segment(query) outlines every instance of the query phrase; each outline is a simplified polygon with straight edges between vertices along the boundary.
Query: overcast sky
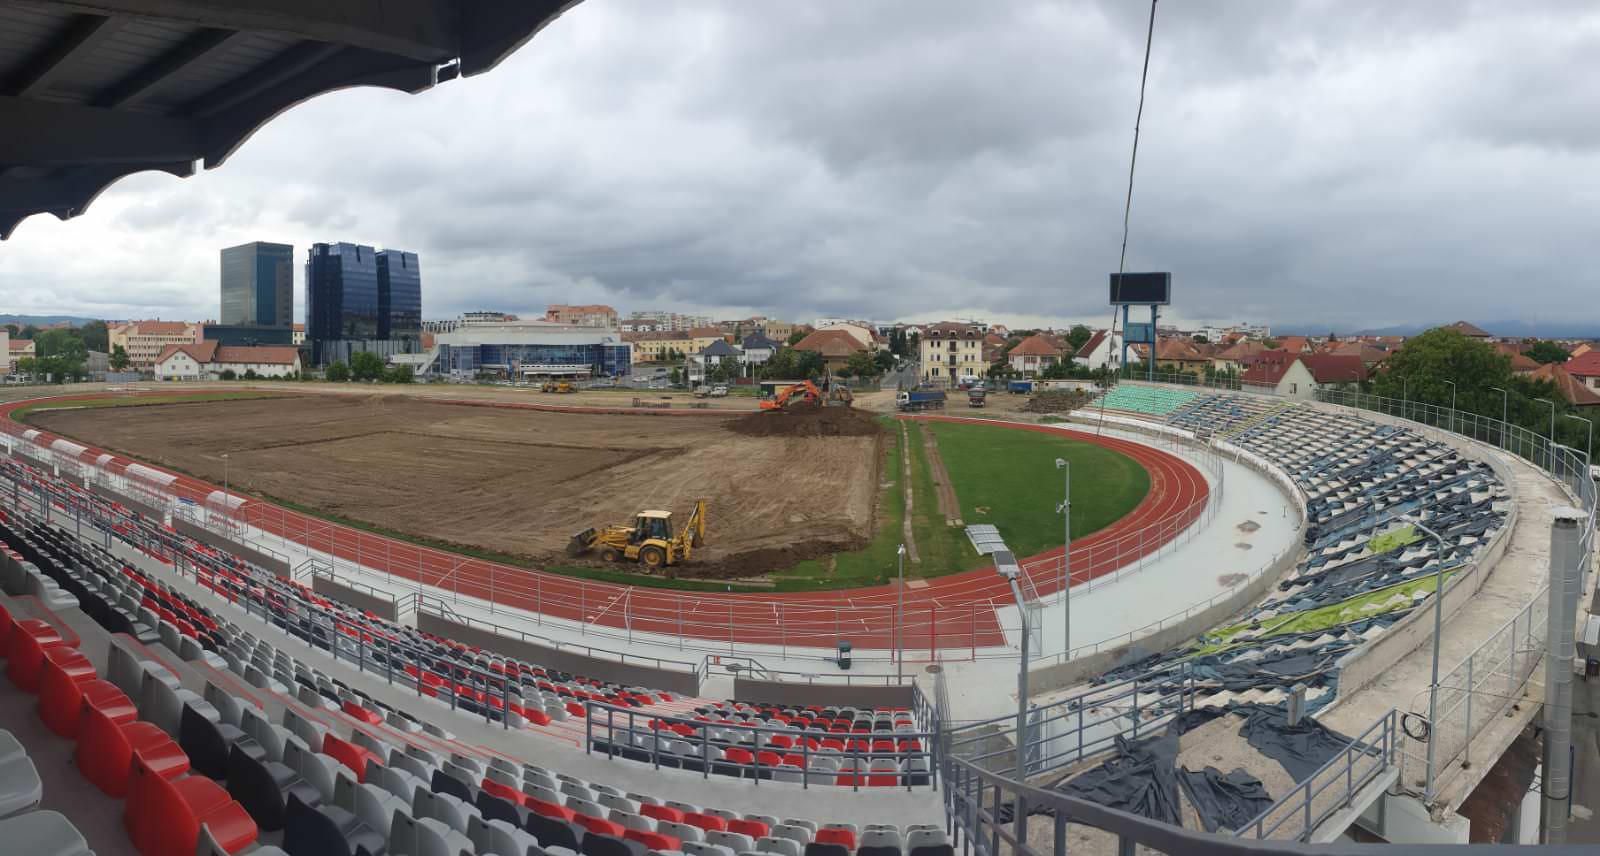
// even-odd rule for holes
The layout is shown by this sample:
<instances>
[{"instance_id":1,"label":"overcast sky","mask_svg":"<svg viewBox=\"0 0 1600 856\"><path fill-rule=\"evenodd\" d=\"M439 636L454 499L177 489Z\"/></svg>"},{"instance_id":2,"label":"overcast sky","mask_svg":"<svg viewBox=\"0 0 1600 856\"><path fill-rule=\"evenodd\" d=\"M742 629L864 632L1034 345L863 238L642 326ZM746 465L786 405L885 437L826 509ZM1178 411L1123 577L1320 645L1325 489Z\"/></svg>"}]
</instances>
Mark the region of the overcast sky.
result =
<instances>
[{"instance_id":1,"label":"overcast sky","mask_svg":"<svg viewBox=\"0 0 1600 856\"><path fill-rule=\"evenodd\" d=\"M201 319L217 316L218 248L255 239L294 243L298 260L311 242L346 240L419 252L427 318L483 308L536 314L548 302L607 302L622 310L658 308L808 320L821 315L914 320L975 317L1021 324L1106 320L1106 272L1115 270L1148 4L1140 1L892 0L805 2L586 0L492 72L411 96L367 88L325 95L276 118L221 167L186 180L150 173L122 180L75 221L34 216L0 247L0 312ZM1306 323L1343 328L1457 319L1571 321L1573 297L1593 316L1600 186L1600 4L1431 0L1167 2L1158 9L1127 267L1174 271L1175 318ZM296 270L296 317L303 316L302 271Z\"/></svg>"}]
</instances>

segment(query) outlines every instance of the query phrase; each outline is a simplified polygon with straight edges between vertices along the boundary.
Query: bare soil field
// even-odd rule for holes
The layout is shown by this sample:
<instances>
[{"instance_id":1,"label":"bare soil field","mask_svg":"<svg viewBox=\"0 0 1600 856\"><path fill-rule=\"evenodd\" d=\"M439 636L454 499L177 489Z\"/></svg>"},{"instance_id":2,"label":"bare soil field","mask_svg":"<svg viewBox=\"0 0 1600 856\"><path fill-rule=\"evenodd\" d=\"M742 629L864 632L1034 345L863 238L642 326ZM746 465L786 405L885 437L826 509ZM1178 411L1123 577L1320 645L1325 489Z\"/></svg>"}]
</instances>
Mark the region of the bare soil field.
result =
<instances>
[{"instance_id":1,"label":"bare soil field","mask_svg":"<svg viewBox=\"0 0 1600 856\"><path fill-rule=\"evenodd\" d=\"M37 412L28 419L38 427L222 484L225 452L233 489L286 500L316 511L438 541L487 549L540 562L571 564L563 552L570 535L586 527L626 521L642 508L670 509L680 525L700 498L708 504L708 538L684 576L735 576L787 567L800 560L864 545L873 532L882 434L875 430L779 432L754 437L739 420L787 418L778 414L678 417L560 413L450 404L409 396L309 396L287 398Z\"/></svg>"}]
</instances>

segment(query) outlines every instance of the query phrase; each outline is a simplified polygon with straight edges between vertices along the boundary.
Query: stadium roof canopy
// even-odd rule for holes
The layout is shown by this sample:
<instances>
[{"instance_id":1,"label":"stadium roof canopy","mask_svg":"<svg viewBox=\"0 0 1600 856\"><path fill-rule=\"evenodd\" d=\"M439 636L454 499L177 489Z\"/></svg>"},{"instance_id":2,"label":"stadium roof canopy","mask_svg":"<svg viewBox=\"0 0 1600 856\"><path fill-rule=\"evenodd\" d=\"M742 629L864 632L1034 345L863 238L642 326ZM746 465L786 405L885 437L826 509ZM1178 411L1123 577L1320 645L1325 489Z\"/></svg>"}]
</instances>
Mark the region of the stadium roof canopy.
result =
<instances>
[{"instance_id":1,"label":"stadium roof canopy","mask_svg":"<svg viewBox=\"0 0 1600 856\"><path fill-rule=\"evenodd\" d=\"M578 0L88 0L84 2L0 1L0 239L8 238L22 218L46 211L64 219L81 214L101 191L124 175L151 169L189 177L199 162L216 168L269 119L299 102L331 90L354 86L378 86L414 93L450 79L492 69Z\"/></svg>"}]
</instances>

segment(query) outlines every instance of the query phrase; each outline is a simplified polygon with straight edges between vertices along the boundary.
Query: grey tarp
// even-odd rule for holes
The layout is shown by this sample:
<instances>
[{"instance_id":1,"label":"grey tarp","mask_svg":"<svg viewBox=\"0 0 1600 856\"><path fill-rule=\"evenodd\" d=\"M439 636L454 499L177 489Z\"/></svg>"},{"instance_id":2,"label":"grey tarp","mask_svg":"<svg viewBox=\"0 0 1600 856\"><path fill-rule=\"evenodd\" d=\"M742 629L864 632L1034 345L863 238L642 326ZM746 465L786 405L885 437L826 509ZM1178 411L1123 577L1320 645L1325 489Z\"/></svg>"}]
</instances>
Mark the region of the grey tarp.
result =
<instances>
[{"instance_id":1,"label":"grey tarp","mask_svg":"<svg viewBox=\"0 0 1600 856\"><path fill-rule=\"evenodd\" d=\"M1176 765L1179 743L1178 733L1171 731L1163 735L1138 741L1129 741L1119 736L1115 738L1117 752L1115 756L1056 788L1061 793L1177 826L1182 824Z\"/></svg>"},{"instance_id":2,"label":"grey tarp","mask_svg":"<svg viewBox=\"0 0 1600 856\"><path fill-rule=\"evenodd\" d=\"M1293 726L1288 725L1286 713L1278 709L1257 706L1250 710L1246 721L1239 732L1251 746L1279 763L1296 783L1305 781L1330 759L1347 749L1352 739L1331 730L1309 716Z\"/></svg>"}]
</instances>

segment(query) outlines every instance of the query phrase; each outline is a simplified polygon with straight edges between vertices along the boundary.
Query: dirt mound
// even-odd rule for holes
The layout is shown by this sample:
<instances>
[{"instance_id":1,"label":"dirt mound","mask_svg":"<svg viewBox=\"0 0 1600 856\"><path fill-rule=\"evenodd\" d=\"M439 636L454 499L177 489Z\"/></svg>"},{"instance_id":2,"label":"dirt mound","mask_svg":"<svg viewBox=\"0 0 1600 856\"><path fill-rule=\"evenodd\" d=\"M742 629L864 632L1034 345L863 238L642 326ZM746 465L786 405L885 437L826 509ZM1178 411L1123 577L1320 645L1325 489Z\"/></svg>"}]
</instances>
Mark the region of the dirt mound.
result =
<instances>
[{"instance_id":1,"label":"dirt mound","mask_svg":"<svg viewBox=\"0 0 1600 856\"><path fill-rule=\"evenodd\" d=\"M1093 397L1088 393L1077 390L1051 390L1038 393L1032 396L1023 409L1027 413L1063 413L1078 409L1090 401Z\"/></svg>"},{"instance_id":2,"label":"dirt mound","mask_svg":"<svg viewBox=\"0 0 1600 856\"><path fill-rule=\"evenodd\" d=\"M748 414L727 424L728 429L741 435L761 437L843 437L874 436L882 433L882 427L873 415L846 407L802 407L787 410L763 411Z\"/></svg>"}]
</instances>

